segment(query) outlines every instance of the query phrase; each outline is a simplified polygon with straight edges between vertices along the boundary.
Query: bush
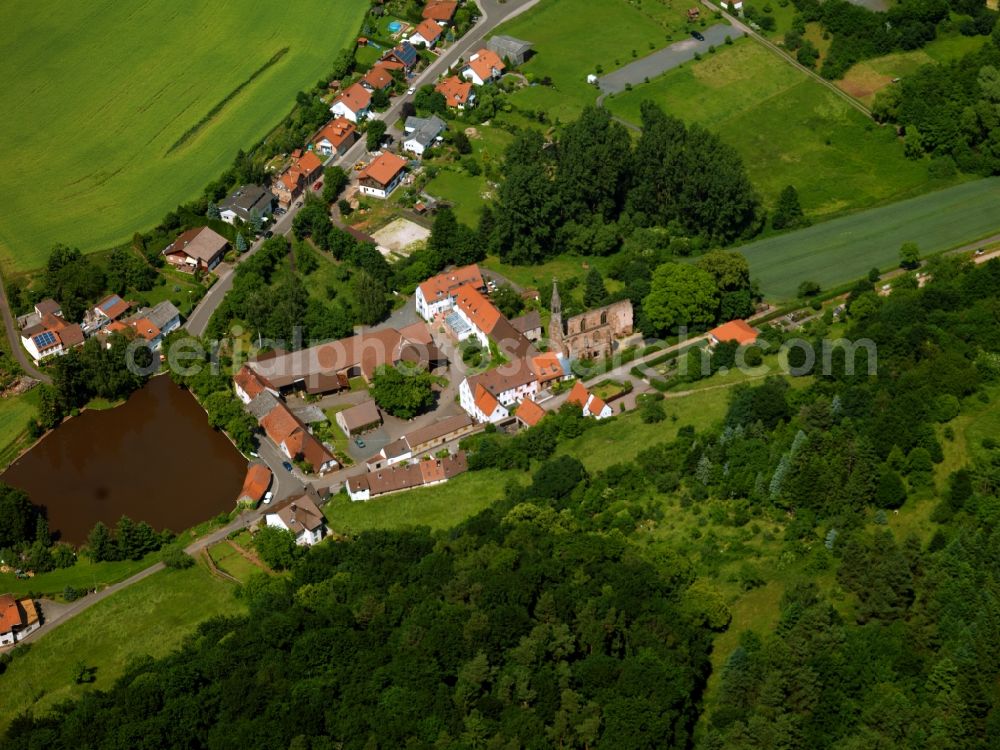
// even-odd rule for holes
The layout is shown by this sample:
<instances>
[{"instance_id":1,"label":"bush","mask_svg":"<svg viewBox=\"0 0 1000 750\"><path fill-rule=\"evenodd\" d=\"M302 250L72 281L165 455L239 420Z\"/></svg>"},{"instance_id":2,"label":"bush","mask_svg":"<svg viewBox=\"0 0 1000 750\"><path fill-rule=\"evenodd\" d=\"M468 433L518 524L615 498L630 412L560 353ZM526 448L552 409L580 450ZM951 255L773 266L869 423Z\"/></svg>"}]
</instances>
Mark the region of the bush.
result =
<instances>
[{"instance_id":1,"label":"bush","mask_svg":"<svg viewBox=\"0 0 1000 750\"><path fill-rule=\"evenodd\" d=\"M63 591L63 598L68 602L72 602L76 600L81 597L83 593L79 591L72 586L67 584Z\"/></svg>"},{"instance_id":2,"label":"bush","mask_svg":"<svg viewBox=\"0 0 1000 750\"><path fill-rule=\"evenodd\" d=\"M165 566L172 569L184 569L192 567L195 562L193 557L188 554L181 548L173 547L166 550L162 556L162 560Z\"/></svg>"}]
</instances>

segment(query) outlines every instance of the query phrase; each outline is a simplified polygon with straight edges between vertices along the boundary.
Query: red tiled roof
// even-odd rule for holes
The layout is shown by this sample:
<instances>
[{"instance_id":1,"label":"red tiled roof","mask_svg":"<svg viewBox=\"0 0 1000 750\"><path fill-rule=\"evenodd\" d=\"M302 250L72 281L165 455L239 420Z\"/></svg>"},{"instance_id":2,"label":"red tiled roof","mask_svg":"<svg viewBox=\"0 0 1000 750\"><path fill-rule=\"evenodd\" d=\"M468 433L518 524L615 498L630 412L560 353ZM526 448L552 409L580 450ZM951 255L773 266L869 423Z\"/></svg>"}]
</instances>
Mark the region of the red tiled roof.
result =
<instances>
[{"instance_id":1,"label":"red tiled roof","mask_svg":"<svg viewBox=\"0 0 1000 750\"><path fill-rule=\"evenodd\" d=\"M456 306L463 311L475 326L488 335L493 331L502 316L499 310L483 295L473 285L466 285L459 288L456 292Z\"/></svg>"},{"instance_id":2,"label":"red tiled roof","mask_svg":"<svg viewBox=\"0 0 1000 750\"><path fill-rule=\"evenodd\" d=\"M433 20L429 19L424 19L416 28L414 35L418 35L429 43L432 43L439 39L443 32L442 28Z\"/></svg>"},{"instance_id":3,"label":"red tiled roof","mask_svg":"<svg viewBox=\"0 0 1000 750\"><path fill-rule=\"evenodd\" d=\"M252 399L265 390L265 386L261 377L253 369L246 365L244 365L234 378L235 382L238 387Z\"/></svg>"},{"instance_id":4,"label":"red tiled roof","mask_svg":"<svg viewBox=\"0 0 1000 750\"><path fill-rule=\"evenodd\" d=\"M499 404L498 400L482 385L480 384L476 386L474 399L476 407L487 417L490 417L494 412Z\"/></svg>"},{"instance_id":5,"label":"red tiled roof","mask_svg":"<svg viewBox=\"0 0 1000 750\"><path fill-rule=\"evenodd\" d=\"M388 71L379 65L376 65L364 75L363 81L372 88L379 90L384 89L392 85L394 79Z\"/></svg>"},{"instance_id":6,"label":"red tiled roof","mask_svg":"<svg viewBox=\"0 0 1000 750\"><path fill-rule=\"evenodd\" d=\"M359 179L371 179L383 186L388 186L407 165L407 160L395 154L388 152L384 152L359 174Z\"/></svg>"},{"instance_id":7,"label":"red tiled roof","mask_svg":"<svg viewBox=\"0 0 1000 750\"><path fill-rule=\"evenodd\" d=\"M426 280L419 287L426 301L432 303L440 300L454 290L465 285L470 285L478 289L483 289L485 285L478 265L472 264L443 273Z\"/></svg>"},{"instance_id":8,"label":"red tiled roof","mask_svg":"<svg viewBox=\"0 0 1000 750\"><path fill-rule=\"evenodd\" d=\"M741 345L746 345L754 343L757 339L758 335L757 331L742 319L738 319L726 323L709 331L709 335L713 337L720 342L735 341Z\"/></svg>"},{"instance_id":9,"label":"red tiled roof","mask_svg":"<svg viewBox=\"0 0 1000 750\"><path fill-rule=\"evenodd\" d=\"M425 19L430 19L436 22L450 22L454 16L458 3L450 0L430 0L422 11L422 17Z\"/></svg>"},{"instance_id":10,"label":"red tiled roof","mask_svg":"<svg viewBox=\"0 0 1000 750\"><path fill-rule=\"evenodd\" d=\"M130 305L116 294L113 294L100 301L95 308L99 310L102 314L113 321L129 309Z\"/></svg>"},{"instance_id":11,"label":"red tiled roof","mask_svg":"<svg viewBox=\"0 0 1000 750\"><path fill-rule=\"evenodd\" d=\"M271 481L272 474L269 468L262 464L255 463L249 466L243 486L241 491L240 498L249 498L255 501L260 501L263 497Z\"/></svg>"},{"instance_id":12,"label":"red tiled roof","mask_svg":"<svg viewBox=\"0 0 1000 750\"><path fill-rule=\"evenodd\" d=\"M601 399L595 395L591 399L588 408L593 415L599 417L605 408L607 408L607 404Z\"/></svg>"},{"instance_id":13,"label":"red tiled roof","mask_svg":"<svg viewBox=\"0 0 1000 750\"><path fill-rule=\"evenodd\" d=\"M483 48L476 53L476 58L468 63L468 67L472 69L480 79L485 80L492 78L495 69L501 73L505 70L505 66L502 60L496 53L491 50Z\"/></svg>"},{"instance_id":14,"label":"red tiled roof","mask_svg":"<svg viewBox=\"0 0 1000 750\"><path fill-rule=\"evenodd\" d=\"M11 595L2 595L0 598L0 633L6 633L12 631L14 628L22 626L24 623L20 608L19 608L16 600Z\"/></svg>"},{"instance_id":15,"label":"red tiled roof","mask_svg":"<svg viewBox=\"0 0 1000 750\"><path fill-rule=\"evenodd\" d=\"M581 409L585 407L588 399L590 395L588 391L581 381L577 381L574 385L566 399L567 403L573 403L579 405Z\"/></svg>"},{"instance_id":16,"label":"red tiled roof","mask_svg":"<svg viewBox=\"0 0 1000 750\"><path fill-rule=\"evenodd\" d=\"M337 117L326 124L322 130L318 133L314 143L318 143L323 140L328 141L335 149L339 149L341 145L355 134L356 130L354 123L344 117Z\"/></svg>"},{"instance_id":17,"label":"red tiled roof","mask_svg":"<svg viewBox=\"0 0 1000 750\"><path fill-rule=\"evenodd\" d=\"M532 357L532 366L541 384L558 379L564 374L562 366L559 360L558 355L552 352L546 352Z\"/></svg>"},{"instance_id":18,"label":"red tiled roof","mask_svg":"<svg viewBox=\"0 0 1000 750\"><path fill-rule=\"evenodd\" d=\"M284 442L298 430L304 430L303 426L283 403L279 403L259 422L268 436L275 444L279 445Z\"/></svg>"},{"instance_id":19,"label":"red tiled roof","mask_svg":"<svg viewBox=\"0 0 1000 750\"><path fill-rule=\"evenodd\" d=\"M148 341L154 340L162 331L146 317L142 317L127 322L141 337Z\"/></svg>"},{"instance_id":20,"label":"red tiled roof","mask_svg":"<svg viewBox=\"0 0 1000 750\"><path fill-rule=\"evenodd\" d=\"M59 330L57 334L62 342L63 346L67 348L79 345L84 342L85 337L81 327L77 324L68 324Z\"/></svg>"},{"instance_id":21,"label":"red tiled roof","mask_svg":"<svg viewBox=\"0 0 1000 750\"><path fill-rule=\"evenodd\" d=\"M343 102L351 111L357 113L365 110L371 105L371 95L366 88L359 83L355 83L340 94L334 99L334 103Z\"/></svg>"},{"instance_id":22,"label":"red tiled roof","mask_svg":"<svg viewBox=\"0 0 1000 750\"><path fill-rule=\"evenodd\" d=\"M531 399L527 398L521 402L516 411L516 417L526 424L529 427L535 427L546 414L545 410Z\"/></svg>"},{"instance_id":23,"label":"red tiled roof","mask_svg":"<svg viewBox=\"0 0 1000 750\"><path fill-rule=\"evenodd\" d=\"M435 90L443 94L446 100L447 105L453 107L464 105L468 100L472 92L473 86L470 82L462 80L456 76L451 76L438 83Z\"/></svg>"}]
</instances>

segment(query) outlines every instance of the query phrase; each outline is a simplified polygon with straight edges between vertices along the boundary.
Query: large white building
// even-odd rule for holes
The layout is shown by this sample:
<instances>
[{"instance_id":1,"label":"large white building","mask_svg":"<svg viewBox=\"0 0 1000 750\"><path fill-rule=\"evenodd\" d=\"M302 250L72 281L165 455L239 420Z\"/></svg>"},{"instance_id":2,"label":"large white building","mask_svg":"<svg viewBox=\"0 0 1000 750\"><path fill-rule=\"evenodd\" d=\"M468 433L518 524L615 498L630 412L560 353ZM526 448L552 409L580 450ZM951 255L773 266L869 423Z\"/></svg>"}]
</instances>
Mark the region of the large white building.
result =
<instances>
[{"instance_id":1,"label":"large white building","mask_svg":"<svg viewBox=\"0 0 1000 750\"><path fill-rule=\"evenodd\" d=\"M451 310L455 303L455 294L460 287L469 285L481 291L485 290L486 286L478 266L474 264L468 266L457 268L430 278L418 286L415 295L415 300L417 313L428 322L433 321L435 317Z\"/></svg>"}]
</instances>

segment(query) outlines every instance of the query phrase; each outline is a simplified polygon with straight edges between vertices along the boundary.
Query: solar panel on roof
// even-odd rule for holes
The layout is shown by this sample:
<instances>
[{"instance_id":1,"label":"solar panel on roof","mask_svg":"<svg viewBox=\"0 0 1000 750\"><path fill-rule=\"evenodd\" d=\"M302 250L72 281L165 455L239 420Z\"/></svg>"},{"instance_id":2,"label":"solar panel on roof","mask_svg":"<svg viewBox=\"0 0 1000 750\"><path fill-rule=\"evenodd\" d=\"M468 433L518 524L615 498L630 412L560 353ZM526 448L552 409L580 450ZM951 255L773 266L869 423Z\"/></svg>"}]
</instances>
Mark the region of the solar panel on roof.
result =
<instances>
[{"instance_id":1,"label":"solar panel on roof","mask_svg":"<svg viewBox=\"0 0 1000 750\"><path fill-rule=\"evenodd\" d=\"M106 312L107 310L116 305L122 300L117 296L113 296L107 300L101 305L101 309Z\"/></svg>"},{"instance_id":2,"label":"solar panel on roof","mask_svg":"<svg viewBox=\"0 0 1000 750\"><path fill-rule=\"evenodd\" d=\"M38 349L45 348L55 343L57 339L54 333L47 331L35 336L34 341Z\"/></svg>"}]
</instances>

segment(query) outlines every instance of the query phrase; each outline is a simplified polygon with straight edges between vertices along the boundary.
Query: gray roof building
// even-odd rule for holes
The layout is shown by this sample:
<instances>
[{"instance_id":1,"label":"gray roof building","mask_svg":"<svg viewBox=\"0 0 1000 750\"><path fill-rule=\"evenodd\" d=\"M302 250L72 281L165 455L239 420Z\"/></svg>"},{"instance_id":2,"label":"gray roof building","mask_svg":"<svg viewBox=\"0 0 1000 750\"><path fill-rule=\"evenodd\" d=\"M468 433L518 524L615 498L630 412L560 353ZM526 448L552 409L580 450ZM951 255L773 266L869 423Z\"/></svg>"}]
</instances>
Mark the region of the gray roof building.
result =
<instances>
[{"instance_id":1,"label":"gray roof building","mask_svg":"<svg viewBox=\"0 0 1000 750\"><path fill-rule=\"evenodd\" d=\"M497 54L502 58L506 58L512 65L520 65L525 61L532 51L532 43L505 35L498 35L487 41L487 48Z\"/></svg>"},{"instance_id":2,"label":"gray roof building","mask_svg":"<svg viewBox=\"0 0 1000 750\"><path fill-rule=\"evenodd\" d=\"M447 126L445 122L435 114L428 118L421 118L413 116L408 117L403 125L407 136L404 143L416 142L421 147L418 149L410 149L420 153L432 146L435 140L443 133Z\"/></svg>"},{"instance_id":3,"label":"gray roof building","mask_svg":"<svg viewBox=\"0 0 1000 750\"><path fill-rule=\"evenodd\" d=\"M219 206L221 218L228 223L233 224L236 217L246 222L250 220L254 212L261 216L269 215L272 210L274 197L269 191L258 185L242 185L223 201Z\"/></svg>"},{"instance_id":4,"label":"gray roof building","mask_svg":"<svg viewBox=\"0 0 1000 750\"><path fill-rule=\"evenodd\" d=\"M263 391L251 400L247 406L248 412L259 422L279 404L278 399L269 391Z\"/></svg>"}]
</instances>

